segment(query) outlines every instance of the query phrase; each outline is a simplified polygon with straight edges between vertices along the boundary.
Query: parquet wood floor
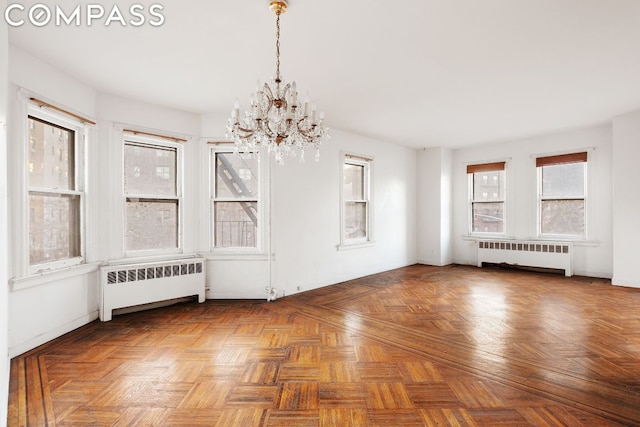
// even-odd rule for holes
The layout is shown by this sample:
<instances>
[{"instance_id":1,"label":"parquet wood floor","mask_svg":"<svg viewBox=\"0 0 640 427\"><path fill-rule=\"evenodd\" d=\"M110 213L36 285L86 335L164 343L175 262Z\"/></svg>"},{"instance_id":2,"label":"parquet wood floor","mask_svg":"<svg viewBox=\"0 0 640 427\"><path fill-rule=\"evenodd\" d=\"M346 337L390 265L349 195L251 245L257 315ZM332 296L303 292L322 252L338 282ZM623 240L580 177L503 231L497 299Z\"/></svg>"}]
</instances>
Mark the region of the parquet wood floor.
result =
<instances>
[{"instance_id":1,"label":"parquet wood floor","mask_svg":"<svg viewBox=\"0 0 640 427\"><path fill-rule=\"evenodd\" d=\"M206 426L595 426L640 425L640 290L614 287L606 280L458 266L440 268L416 265L268 302L258 301L208 301L202 304L187 303L150 311L117 316L109 323L92 323L12 360L8 426L107 426L111 425Z\"/></svg>"}]
</instances>

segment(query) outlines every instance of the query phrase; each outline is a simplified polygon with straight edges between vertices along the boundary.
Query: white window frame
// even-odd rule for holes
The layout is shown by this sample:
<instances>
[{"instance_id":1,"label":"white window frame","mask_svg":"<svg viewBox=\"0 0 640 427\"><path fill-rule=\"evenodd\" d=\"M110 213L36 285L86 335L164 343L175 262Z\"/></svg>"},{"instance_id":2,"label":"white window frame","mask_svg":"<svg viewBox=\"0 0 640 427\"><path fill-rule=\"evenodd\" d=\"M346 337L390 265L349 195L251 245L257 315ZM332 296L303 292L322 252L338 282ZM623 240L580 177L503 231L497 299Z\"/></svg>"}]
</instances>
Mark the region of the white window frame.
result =
<instances>
[{"instance_id":1,"label":"white window frame","mask_svg":"<svg viewBox=\"0 0 640 427\"><path fill-rule=\"evenodd\" d=\"M33 104L28 104L24 123L25 129L24 155L23 162L26 193L24 201L24 207L26 214L24 219L25 245L24 257L28 275L63 269L79 265L85 263L86 251L86 194L87 172L86 168L87 160L86 138L88 133L85 124L78 120L72 119L69 115L57 113L48 109L39 108ZM76 257L37 264L30 264L29 213L30 215L29 196L31 192L46 193L53 195L70 195L79 197L79 213L80 255ZM28 172L29 144L29 121L31 117L74 132L74 190L67 190L30 187L29 182Z\"/></svg>"},{"instance_id":2,"label":"white window frame","mask_svg":"<svg viewBox=\"0 0 640 427\"><path fill-rule=\"evenodd\" d=\"M478 201L474 199L475 193L474 184L474 173L467 173L468 187L468 233L470 236L489 237L505 237L507 234L508 217L507 212L507 197L508 177L507 173L508 169L508 162L502 160L487 162L479 162L468 165L470 166L494 163L504 163L504 168L502 171L504 175L504 182L503 197L499 199L487 201L487 200ZM473 231L473 207L474 203L503 203L503 231L500 232Z\"/></svg>"},{"instance_id":3,"label":"white window frame","mask_svg":"<svg viewBox=\"0 0 640 427\"><path fill-rule=\"evenodd\" d=\"M542 194L543 178L542 170L544 166L536 166L537 191L536 216L536 230L537 238L541 240L568 241L586 241L588 234L588 174L591 157L587 150L587 160L583 162L573 162L565 164L578 163L584 163L583 192L583 198L573 198L569 197L565 198L553 197L544 198ZM583 200L584 206L584 232L582 235L542 233L542 202L548 200ZM568 153L561 153L555 155L573 154L573 151ZM538 155L536 158L546 157L546 155ZM576 153L585 151L583 150L577 150Z\"/></svg>"},{"instance_id":4,"label":"white window frame","mask_svg":"<svg viewBox=\"0 0 640 427\"><path fill-rule=\"evenodd\" d=\"M216 154L235 154L234 145L230 144L211 145L209 152L209 180L210 184L209 197L209 208L210 228L209 245L212 253L221 254L264 254L267 229L265 220L266 210L265 189L267 186L267 176L265 176L268 165L265 168L265 163L262 158L262 153L258 151L251 152L250 155L258 157L258 190L255 198L217 198L215 193L217 176L216 163ZM215 202L238 202L241 201L255 202L257 205L257 220L256 247L215 247L216 224L215 211ZM249 155L243 153L239 153L239 155Z\"/></svg>"},{"instance_id":5,"label":"white window frame","mask_svg":"<svg viewBox=\"0 0 640 427\"><path fill-rule=\"evenodd\" d=\"M183 197L184 167L183 161L184 157L184 148L182 143L174 142L160 138L158 138L125 132L123 136L122 149L122 160L121 189L123 200L122 220L124 225L122 238L123 252L127 258L132 257L146 257L173 254L178 254L183 252L183 221L184 201ZM177 248L134 250L127 250L127 230L128 228L126 211L128 199L176 200L178 204L177 213ZM124 167L125 157L125 147L130 144L143 146L175 149L176 153L176 196L145 194L126 194L124 182L125 171Z\"/></svg>"},{"instance_id":6,"label":"white window frame","mask_svg":"<svg viewBox=\"0 0 640 427\"><path fill-rule=\"evenodd\" d=\"M374 158L370 156L355 153L345 152L340 152L340 243L337 247L338 250L354 249L358 248L371 246L375 244L374 235L373 194L372 188L373 174L373 166ZM346 202L364 202L366 206L366 236L361 238L349 239L346 236ZM344 188L344 166L350 164L364 167L364 199L360 200L346 200Z\"/></svg>"}]
</instances>

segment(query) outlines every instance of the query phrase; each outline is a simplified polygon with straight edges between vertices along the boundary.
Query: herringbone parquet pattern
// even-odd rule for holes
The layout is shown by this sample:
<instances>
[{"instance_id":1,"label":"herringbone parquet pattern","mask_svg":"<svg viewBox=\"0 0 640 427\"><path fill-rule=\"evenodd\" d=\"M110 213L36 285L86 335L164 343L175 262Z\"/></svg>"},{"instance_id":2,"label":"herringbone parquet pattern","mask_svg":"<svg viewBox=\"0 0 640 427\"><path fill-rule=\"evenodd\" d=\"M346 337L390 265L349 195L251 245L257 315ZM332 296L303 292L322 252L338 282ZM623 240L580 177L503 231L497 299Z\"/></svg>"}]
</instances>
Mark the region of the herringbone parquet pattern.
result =
<instances>
[{"instance_id":1,"label":"herringbone parquet pattern","mask_svg":"<svg viewBox=\"0 0 640 427\"><path fill-rule=\"evenodd\" d=\"M124 425L193 426L595 426L640 425L640 291L613 287L605 280L465 267L412 266L273 301L208 301L203 304L192 303L121 316L108 323L95 322L12 360L9 426L83 426Z\"/></svg>"}]
</instances>

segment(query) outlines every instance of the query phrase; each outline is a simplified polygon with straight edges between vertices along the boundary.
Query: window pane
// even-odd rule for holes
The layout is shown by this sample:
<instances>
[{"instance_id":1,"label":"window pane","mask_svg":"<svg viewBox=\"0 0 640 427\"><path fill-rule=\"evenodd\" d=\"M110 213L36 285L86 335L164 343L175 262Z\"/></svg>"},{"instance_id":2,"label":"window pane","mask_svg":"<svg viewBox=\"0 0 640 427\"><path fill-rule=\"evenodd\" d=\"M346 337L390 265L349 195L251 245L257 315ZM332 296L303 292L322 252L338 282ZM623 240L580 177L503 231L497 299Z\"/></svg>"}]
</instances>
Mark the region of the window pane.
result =
<instances>
[{"instance_id":1,"label":"window pane","mask_svg":"<svg viewBox=\"0 0 640 427\"><path fill-rule=\"evenodd\" d=\"M504 171L490 171L488 172L479 172L473 174L474 184L473 182L474 192L474 201L481 201L485 200L489 201L494 200L504 200L504 186L505 176Z\"/></svg>"},{"instance_id":2,"label":"window pane","mask_svg":"<svg viewBox=\"0 0 640 427\"><path fill-rule=\"evenodd\" d=\"M348 202L344 204L346 208L345 217L345 239L361 239L367 237L367 202Z\"/></svg>"},{"instance_id":3,"label":"window pane","mask_svg":"<svg viewBox=\"0 0 640 427\"><path fill-rule=\"evenodd\" d=\"M558 197L561 198L580 198L584 197L584 183L585 167L586 163L581 162L579 163L574 163L544 166L542 168L542 198L549 198Z\"/></svg>"},{"instance_id":4,"label":"window pane","mask_svg":"<svg viewBox=\"0 0 640 427\"><path fill-rule=\"evenodd\" d=\"M585 216L584 211L584 200L550 200L541 202L541 233L546 234L571 235L580 236L584 235Z\"/></svg>"},{"instance_id":5,"label":"window pane","mask_svg":"<svg viewBox=\"0 0 640 427\"><path fill-rule=\"evenodd\" d=\"M31 265L71 258L80 256L80 195L50 195L43 193L30 193L29 198L29 244L30 250L29 261Z\"/></svg>"},{"instance_id":6,"label":"window pane","mask_svg":"<svg viewBox=\"0 0 640 427\"><path fill-rule=\"evenodd\" d=\"M473 222L472 226L474 232L504 233L504 203L472 203L473 215Z\"/></svg>"},{"instance_id":7,"label":"window pane","mask_svg":"<svg viewBox=\"0 0 640 427\"><path fill-rule=\"evenodd\" d=\"M236 247L257 247L257 202L214 202L215 218L215 247L221 248Z\"/></svg>"},{"instance_id":8,"label":"window pane","mask_svg":"<svg viewBox=\"0 0 640 427\"><path fill-rule=\"evenodd\" d=\"M74 148L75 136L73 131L29 117L29 140L28 161L29 187L74 190Z\"/></svg>"},{"instance_id":9,"label":"window pane","mask_svg":"<svg viewBox=\"0 0 640 427\"><path fill-rule=\"evenodd\" d=\"M365 177L365 167L361 165L357 165L345 163L344 168L344 200L365 200L365 187L364 183Z\"/></svg>"},{"instance_id":10,"label":"window pane","mask_svg":"<svg viewBox=\"0 0 640 427\"><path fill-rule=\"evenodd\" d=\"M124 153L124 188L125 194L172 196L176 196L176 149L172 148L143 146L134 144L125 144Z\"/></svg>"},{"instance_id":11,"label":"window pane","mask_svg":"<svg viewBox=\"0 0 640 427\"><path fill-rule=\"evenodd\" d=\"M178 247L178 200L155 200L141 199L137 201L134 199L127 199L126 206L126 221L127 226L126 237L126 249L129 251L159 249L169 249Z\"/></svg>"},{"instance_id":12,"label":"window pane","mask_svg":"<svg viewBox=\"0 0 640 427\"><path fill-rule=\"evenodd\" d=\"M233 198L258 198L258 159L253 156L247 155L228 153L216 153L216 175L215 186L216 197Z\"/></svg>"}]
</instances>

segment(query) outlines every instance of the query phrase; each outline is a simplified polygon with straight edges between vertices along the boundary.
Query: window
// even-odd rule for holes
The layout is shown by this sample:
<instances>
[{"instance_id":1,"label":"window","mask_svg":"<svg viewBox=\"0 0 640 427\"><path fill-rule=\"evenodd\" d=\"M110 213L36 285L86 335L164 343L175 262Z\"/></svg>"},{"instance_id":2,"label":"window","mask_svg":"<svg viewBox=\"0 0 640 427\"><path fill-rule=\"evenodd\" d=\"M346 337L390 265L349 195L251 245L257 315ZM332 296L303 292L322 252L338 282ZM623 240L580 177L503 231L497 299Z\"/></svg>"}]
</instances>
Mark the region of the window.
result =
<instances>
[{"instance_id":1,"label":"window","mask_svg":"<svg viewBox=\"0 0 640 427\"><path fill-rule=\"evenodd\" d=\"M235 153L212 150L212 169L213 173L212 194L213 234L213 246L218 249L227 248L259 249L259 229L260 185L259 172L260 162L256 153Z\"/></svg>"},{"instance_id":2,"label":"window","mask_svg":"<svg viewBox=\"0 0 640 427\"><path fill-rule=\"evenodd\" d=\"M371 241L370 200L370 177L371 159L349 155L345 155L343 159L342 184L342 199L343 203L342 218L342 230L341 243L346 245Z\"/></svg>"},{"instance_id":3,"label":"window","mask_svg":"<svg viewBox=\"0 0 640 427\"><path fill-rule=\"evenodd\" d=\"M468 165L467 170L469 185L470 220L469 225L470 233L505 234L505 162L496 162L494 163Z\"/></svg>"},{"instance_id":4,"label":"window","mask_svg":"<svg viewBox=\"0 0 640 427\"><path fill-rule=\"evenodd\" d=\"M51 264L55 267L62 267L82 262L83 251L82 246L82 210L84 194L84 178L82 158L83 148L81 138L82 130L80 126L67 125L63 120L57 121L53 116L50 121L34 116L28 116L28 143L29 147L26 167L28 179L28 201L29 265L42 269L44 264Z\"/></svg>"},{"instance_id":5,"label":"window","mask_svg":"<svg viewBox=\"0 0 640 427\"><path fill-rule=\"evenodd\" d=\"M536 159L538 178L538 235L542 237L548 236L552 237L557 236L573 238L584 238L586 218L585 211L585 199L587 152L580 152L571 154L542 157Z\"/></svg>"},{"instance_id":6,"label":"window","mask_svg":"<svg viewBox=\"0 0 640 427\"><path fill-rule=\"evenodd\" d=\"M174 251L180 248L180 231L179 223L181 204L181 198L179 162L181 146L174 144L155 141L150 142L141 140L124 140L124 186L126 231L125 240L126 251Z\"/></svg>"}]
</instances>

